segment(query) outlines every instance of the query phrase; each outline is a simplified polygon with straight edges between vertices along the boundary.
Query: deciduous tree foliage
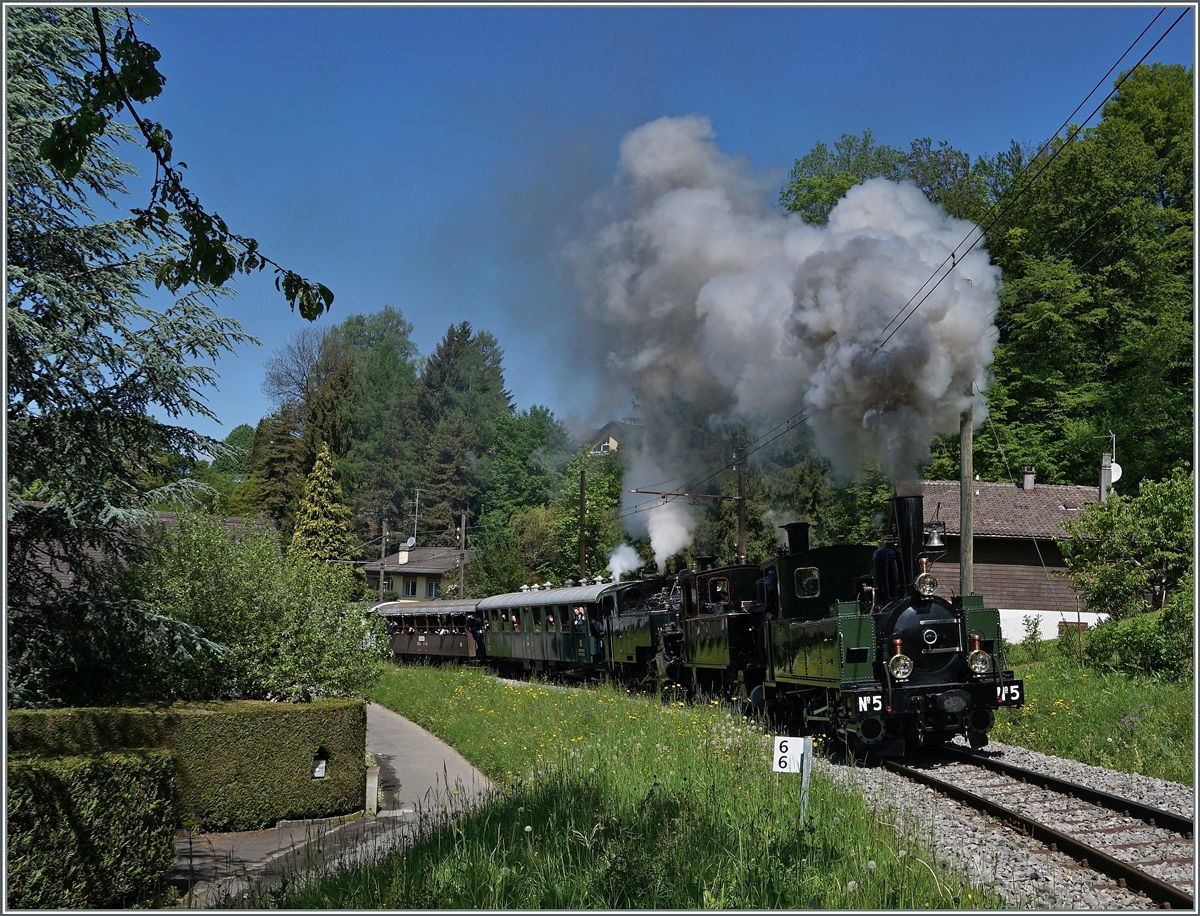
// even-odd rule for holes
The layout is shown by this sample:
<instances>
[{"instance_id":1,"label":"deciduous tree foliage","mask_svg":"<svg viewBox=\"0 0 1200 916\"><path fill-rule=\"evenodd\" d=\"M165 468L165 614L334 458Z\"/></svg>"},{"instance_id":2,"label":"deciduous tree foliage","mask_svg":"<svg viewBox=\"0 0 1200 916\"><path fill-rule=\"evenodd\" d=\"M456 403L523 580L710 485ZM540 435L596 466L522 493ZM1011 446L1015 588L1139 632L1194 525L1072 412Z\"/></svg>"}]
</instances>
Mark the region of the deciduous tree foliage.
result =
<instances>
[{"instance_id":1,"label":"deciduous tree foliage","mask_svg":"<svg viewBox=\"0 0 1200 916\"><path fill-rule=\"evenodd\" d=\"M1193 187L1189 164L1193 145L1192 74L1180 66L1155 65L1137 69L1105 107L1103 121L1079 134L989 235L988 247L1006 276L997 323L1000 329L989 399L996 433L977 437L976 465L991 479L1007 479L1007 470L993 439L998 437L1010 467L1031 462L1046 482L1091 484L1098 479L1099 454L1108 447L1099 437L1115 432L1127 486L1166 477L1174 463L1191 455L1193 362Z\"/></svg>"},{"instance_id":2,"label":"deciduous tree foliage","mask_svg":"<svg viewBox=\"0 0 1200 916\"><path fill-rule=\"evenodd\" d=\"M228 531L224 519L197 515L181 517L178 527L164 535L150 558L135 570L133 590L156 614L188 623L229 650L204 668L209 697L305 701L321 696L363 694L379 675L384 642L378 617L356 599L362 591L357 577L344 565L315 561L299 549L282 555L280 538L266 526L248 525L238 531Z\"/></svg>"},{"instance_id":3,"label":"deciduous tree foliage","mask_svg":"<svg viewBox=\"0 0 1200 916\"><path fill-rule=\"evenodd\" d=\"M178 245L158 258L154 272L155 282L174 292L193 284L221 286L236 273L253 273L271 265L276 275L276 285L294 310L298 305L302 316L312 321L332 305L334 294L326 287L283 267L261 253L256 240L232 232L218 213L209 213L183 181L184 162L173 162L172 133L161 124L142 116L139 106L160 96L166 78L156 69L161 53L136 35L133 15L125 8L123 16L109 8L50 10L50 17L72 18L71 27L86 51L74 57L77 92L62 96L64 110L56 115L36 148L40 156L67 181L75 179L122 111L127 112L155 162L155 179L147 206L133 210L138 228L158 235L183 230L177 237ZM82 33L85 15L93 30L90 36Z\"/></svg>"},{"instance_id":4,"label":"deciduous tree foliage","mask_svg":"<svg viewBox=\"0 0 1200 916\"><path fill-rule=\"evenodd\" d=\"M1160 607L1174 594L1185 577L1192 573L1194 519L1193 478L1189 468L1180 465L1165 482L1142 481L1136 496L1111 495L1105 502L1088 507L1064 525L1070 537L1059 541L1073 586L1082 593L1089 609L1116 620L1142 613L1153 604Z\"/></svg>"}]
</instances>

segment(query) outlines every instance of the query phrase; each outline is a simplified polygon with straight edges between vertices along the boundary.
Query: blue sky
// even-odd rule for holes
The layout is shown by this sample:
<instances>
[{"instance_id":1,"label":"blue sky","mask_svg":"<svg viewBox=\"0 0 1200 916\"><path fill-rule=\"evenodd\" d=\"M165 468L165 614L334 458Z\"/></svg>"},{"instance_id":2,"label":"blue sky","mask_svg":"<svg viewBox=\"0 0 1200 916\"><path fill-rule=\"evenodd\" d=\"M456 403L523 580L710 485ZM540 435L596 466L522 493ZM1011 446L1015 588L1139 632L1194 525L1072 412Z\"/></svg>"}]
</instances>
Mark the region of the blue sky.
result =
<instances>
[{"instance_id":1,"label":"blue sky","mask_svg":"<svg viewBox=\"0 0 1200 916\"><path fill-rule=\"evenodd\" d=\"M574 292L556 272L556 254L578 224L587 198L612 182L622 135L661 116L707 115L723 152L743 158L773 198L792 163L819 142L871 129L878 141L905 148L917 136L943 140L975 156L999 152L1013 139L1040 142L1057 129L1161 7L1046 7L494 8L152 6L138 8L147 21L138 32L161 51L166 91L143 112L173 130L176 157L187 162L191 187L238 232L257 238L267 256L333 288L338 300L320 327L391 305L404 311L422 354L431 352L450 324L465 320L496 335L505 352L506 379L519 408L544 403L577 428L613 418L594 415L596 367L582 364L572 343L588 333ZM238 296L218 306L263 342L218 361L219 387L207 396L222 426L197 417L190 426L221 439L238 423L254 423L271 409L260 389L263 360L307 323L292 313L265 273L237 282ZM1148 59L1193 64L1195 19L1189 14ZM1178 15L1178 7L1163 15L1124 64L1131 66ZM131 150L133 161L148 171L147 155Z\"/></svg>"}]
</instances>

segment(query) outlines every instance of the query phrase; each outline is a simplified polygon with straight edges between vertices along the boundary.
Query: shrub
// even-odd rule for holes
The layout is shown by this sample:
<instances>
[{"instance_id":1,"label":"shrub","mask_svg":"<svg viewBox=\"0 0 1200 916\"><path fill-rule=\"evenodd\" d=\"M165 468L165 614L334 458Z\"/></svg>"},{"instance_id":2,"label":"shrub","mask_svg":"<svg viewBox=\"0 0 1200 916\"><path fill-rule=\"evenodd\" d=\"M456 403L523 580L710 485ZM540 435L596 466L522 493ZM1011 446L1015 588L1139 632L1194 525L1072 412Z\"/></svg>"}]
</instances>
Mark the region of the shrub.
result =
<instances>
[{"instance_id":1,"label":"shrub","mask_svg":"<svg viewBox=\"0 0 1200 916\"><path fill-rule=\"evenodd\" d=\"M259 829L285 818L323 817L361 810L364 801L365 703L360 700L322 700L307 704L285 704L251 701L134 709L93 708L10 712L7 724L9 753L50 756L113 751L139 744L169 750L175 755L175 823L195 822L209 830ZM328 763L325 779L312 779L313 760L320 749Z\"/></svg>"},{"instance_id":2,"label":"shrub","mask_svg":"<svg viewBox=\"0 0 1200 916\"><path fill-rule=\"evenodd\" d=\"M211 661L210 691L203 698L310 700L315 697L363 694L378 677L386 647L381 620L359 601L362 585L347 567L315 561L296 550L284 558L277 535L265 526L247 525L235 533L227 530L225 520L203 515L180 516L177 527L161 536L150 560L137 567L129 587L158 614L192 624L209 638L229 648L229 653Z\"/></svg>"},{"instance_id":3,"label":"shrub","mask_svg":"<svg viewBox=\"0 0 1200 916\"><path fill-rule=\"evenodd\" d=\"M34 607L7 606L8 704L13 708L43 708L166 700L203 691L204 668L224 650L204 637L191 625L154 614L139 602L72 599Z\"/></svg>"},{"instance_id":4,"label":"shrub","mask_svg":"<svg viewBox=\"0 0 1200 916\"><path fill-rule=\"evenodd\" d=\"M9 759L7 771L7 905L13 908L68 908L117 906L146 899L173 863L175 855L175 817L171 795L175 762L167 751L42 759Z\"/></svg>"},{"instance_id":5,"label":"shrub","mask_svg":"<svg viewBox=\"0 0 1200 916\"><path fill-rule=\"evenodd\" d=\"M1192 638L1189 629L1185 634L1177 629L1184 614L1178 611L1170 618L1163 612L1151 612L1123 620L1105 622L1089 632L1086 641L1086 657L1090 665L1146 674L1184 675L1190 672Z\"/></svg>"}]
</instances>

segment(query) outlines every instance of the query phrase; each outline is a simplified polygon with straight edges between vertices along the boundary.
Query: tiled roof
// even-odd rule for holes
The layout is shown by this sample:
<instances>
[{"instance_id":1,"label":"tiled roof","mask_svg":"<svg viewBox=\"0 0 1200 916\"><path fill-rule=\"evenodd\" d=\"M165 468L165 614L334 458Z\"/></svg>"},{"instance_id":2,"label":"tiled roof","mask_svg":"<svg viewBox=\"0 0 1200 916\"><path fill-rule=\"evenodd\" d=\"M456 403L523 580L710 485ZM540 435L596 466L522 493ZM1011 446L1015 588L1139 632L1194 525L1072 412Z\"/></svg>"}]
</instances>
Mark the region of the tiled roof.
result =
<instances>
[{"instance_id":1,"label":"tiled roof","mask_svg":"<svg viewBox=\"0 0 1200 916\"><path fill-rule=\"evenodd\" d=\"M1098 487L1036 484L1033 491L1027 493L1018 484L974 481L973 529L976 537L1015 537L1062 538L1065 534L1061 523L1077 516L1081 508L1099 501ZM946 523L946 535L960 536L960 485L958 481L923 481L924 515L927 523L936 519Z\"/></svg>"},{"instance_id":2,"label":"tiled roof","mask_svg":"<svg viewBox=\"0 0 1200 916\"><path fill-rule=\"evenodd\" d=\"M391 554L384 561L385 572L389 572L416 575L443 575L457 567L460 551L457 547L415 547L411 549ZM364 571L378 572L380 565L379 560L364 564ZM467 551L469 563L471 552Z\"/></svg>"}]
</instances>

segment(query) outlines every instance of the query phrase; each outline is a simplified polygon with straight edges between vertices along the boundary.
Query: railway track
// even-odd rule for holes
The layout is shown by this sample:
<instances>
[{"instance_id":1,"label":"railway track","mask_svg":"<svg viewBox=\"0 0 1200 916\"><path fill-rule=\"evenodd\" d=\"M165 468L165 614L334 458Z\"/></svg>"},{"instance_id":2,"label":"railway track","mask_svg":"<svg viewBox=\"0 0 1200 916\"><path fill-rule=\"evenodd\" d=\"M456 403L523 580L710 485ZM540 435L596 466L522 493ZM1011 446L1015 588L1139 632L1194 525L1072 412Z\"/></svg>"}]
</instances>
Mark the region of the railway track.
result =
<instances>
[{"instance_id":1,"label":"railway track","mask_svg":"<svg viewBox=\"0 0 1200 916\"><path fill-rule=\"evenodd\" d=\"M1166 908L1194 910L1194 872L1193 821L1173 813L950 746L945 756L908 766L885 760L885 768L998 819L1001 823L1044 844L1052 852L1060 852L1077 860L1084 867L1107 875L1120 887L1133 891Z\"/></svg>"}]
</instances>

